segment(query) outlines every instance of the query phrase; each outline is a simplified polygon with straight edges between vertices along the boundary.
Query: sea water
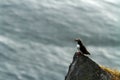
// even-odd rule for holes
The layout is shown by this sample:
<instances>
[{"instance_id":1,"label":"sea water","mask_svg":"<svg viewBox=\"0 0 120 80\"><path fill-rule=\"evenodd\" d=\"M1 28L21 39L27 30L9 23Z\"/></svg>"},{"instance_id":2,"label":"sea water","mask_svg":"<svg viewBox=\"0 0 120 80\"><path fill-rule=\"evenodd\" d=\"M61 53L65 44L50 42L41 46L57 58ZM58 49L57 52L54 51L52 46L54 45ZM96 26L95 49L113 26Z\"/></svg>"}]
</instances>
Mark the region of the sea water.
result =
<instances>
[{"instance_id":1,"label":"sea water","mask_svg":"<svg viewBox=\"0 0 120 80\"><path fill-rule=\"evenodd\" d=\"M88 50L91 54L89 57L99 64L106 66L111 68L120 70L120 0L0 0L0 80L63 80L67 72L69 64L71 63L74 54L76 50L76 44L74 41L75 38L80 38Z\"/></svg>"}]
</instances>

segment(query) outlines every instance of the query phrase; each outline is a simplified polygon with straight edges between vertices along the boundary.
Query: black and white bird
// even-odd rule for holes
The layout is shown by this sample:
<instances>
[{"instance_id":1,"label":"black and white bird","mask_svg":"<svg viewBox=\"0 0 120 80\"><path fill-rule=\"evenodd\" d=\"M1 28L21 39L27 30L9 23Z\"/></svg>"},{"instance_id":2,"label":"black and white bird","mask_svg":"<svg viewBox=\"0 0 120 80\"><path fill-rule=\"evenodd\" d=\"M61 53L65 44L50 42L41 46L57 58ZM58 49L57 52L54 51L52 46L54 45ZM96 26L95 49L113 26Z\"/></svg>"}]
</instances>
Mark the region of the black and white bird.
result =
<instances>
[{"instance_id":1,"label":"black and white bird","mask_svg":"<svg viewBox=\"0 0 120 80\"><path fill-rule=\"evenodd\" d=\"M90 55L90 54L85 47L80 39L75 39L75 40L77 43L77 48L78 52L81 52L83 54Z\"/></svg>"}]
</instances>

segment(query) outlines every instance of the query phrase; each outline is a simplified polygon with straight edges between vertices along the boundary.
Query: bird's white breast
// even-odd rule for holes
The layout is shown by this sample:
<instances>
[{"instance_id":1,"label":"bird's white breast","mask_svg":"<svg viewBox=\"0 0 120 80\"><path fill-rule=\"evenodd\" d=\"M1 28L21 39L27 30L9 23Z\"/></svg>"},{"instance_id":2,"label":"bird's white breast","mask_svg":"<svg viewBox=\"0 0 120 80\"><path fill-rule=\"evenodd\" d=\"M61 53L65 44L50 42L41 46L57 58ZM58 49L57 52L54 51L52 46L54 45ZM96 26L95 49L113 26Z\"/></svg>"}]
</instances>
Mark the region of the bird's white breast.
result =
<instances>
[{"instance_id":1,"label":"bird's white breast","mask_svg":"<svg viewBox=\"0 0 120 80\"><path fill-rule=\"evenodd\" d=\"M80 48L80 45L77 44L77 48Z\"/></svg>"},{"instance_id":2,"label":"bird's white breast","mask_svg":"<svg viewBox=\"0 0 120 80\"><path fill-rule=\"evenodd\" d=\"M80 46L81 45L77 44L77 52L80 52Z\"/></svg>"}]
</instances>

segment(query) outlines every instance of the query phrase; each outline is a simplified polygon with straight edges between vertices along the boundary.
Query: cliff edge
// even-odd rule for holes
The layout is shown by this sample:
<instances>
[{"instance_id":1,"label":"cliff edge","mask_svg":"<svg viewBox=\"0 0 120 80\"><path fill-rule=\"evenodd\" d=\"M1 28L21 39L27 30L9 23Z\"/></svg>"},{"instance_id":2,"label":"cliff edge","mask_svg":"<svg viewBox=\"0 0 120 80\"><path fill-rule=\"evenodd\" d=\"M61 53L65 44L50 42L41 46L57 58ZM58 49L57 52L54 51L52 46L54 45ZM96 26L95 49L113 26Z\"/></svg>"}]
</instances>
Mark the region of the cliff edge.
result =
<instances>
[{"instance_id":1,"label":"cliff edge","mask_svg":"<svg viewBox=\"0 0 120 80\"><path fill-rule=\"evenodd\" d=\"M74 55L72 63L70 64L68 72L65 78L65 80L113 80L112 77L113 79L113 75L109 72L108 72L104 69L103 69L96 63L88 57L82 54L78 55L76 52L75 55Z\"/></svg>"}]
</instances>

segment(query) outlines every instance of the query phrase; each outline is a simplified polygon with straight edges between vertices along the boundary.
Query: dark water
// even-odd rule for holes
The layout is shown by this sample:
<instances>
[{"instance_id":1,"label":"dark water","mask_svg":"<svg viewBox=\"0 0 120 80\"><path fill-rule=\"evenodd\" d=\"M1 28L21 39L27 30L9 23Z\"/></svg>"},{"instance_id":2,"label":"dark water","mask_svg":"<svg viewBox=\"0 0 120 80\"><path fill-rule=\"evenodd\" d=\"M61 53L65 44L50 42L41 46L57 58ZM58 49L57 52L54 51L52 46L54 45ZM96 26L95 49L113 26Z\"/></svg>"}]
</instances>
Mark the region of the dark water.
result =
<instances>
[{"instance_id":1,"label":"dark water","mask_svg":"<svg viewBox=\"0 0 120 80\"><path fill-rule=\"evenodd\" d=\"M76 50L76 45L73 40L75 37L80 37L92 55L90 57L98 63L102 65L120 70L120 0L86 0L88 1L82 0L0 0L0 80L64 80L64 76L66 75L68 67L72 59L73 54Z\"/></svg>"}]
</instances>

